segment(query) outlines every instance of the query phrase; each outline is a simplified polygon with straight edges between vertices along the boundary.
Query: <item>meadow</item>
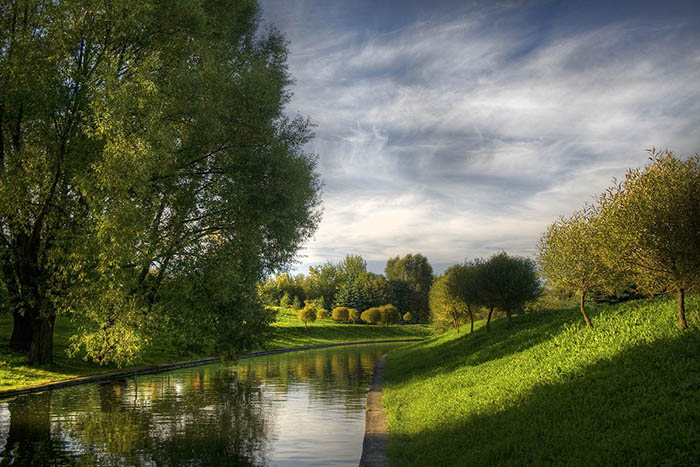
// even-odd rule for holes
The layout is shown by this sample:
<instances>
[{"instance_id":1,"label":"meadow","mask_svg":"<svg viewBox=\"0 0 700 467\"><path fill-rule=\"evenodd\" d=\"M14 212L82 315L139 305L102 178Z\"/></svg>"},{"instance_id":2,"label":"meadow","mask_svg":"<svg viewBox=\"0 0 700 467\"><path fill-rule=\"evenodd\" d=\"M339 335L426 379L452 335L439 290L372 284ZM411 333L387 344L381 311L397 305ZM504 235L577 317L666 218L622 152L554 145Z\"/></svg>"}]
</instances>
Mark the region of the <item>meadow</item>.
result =
<instances>
[{"instance_id":1,"label":"meadow","mask_svg":"<svg viewBox=\"0 0 700 467\"><path fill-rule=\"evenodd\" d=\"M587 329L577 309L532 312L516 317L514 330L506 329L506 320L497 320L488 334L481 322L473 334L451 331L427 341L402 347L388 355L384 395L390 431L390 458L395 466L496 465L698 465L700 452L700 296L688 298L689 330L678 330L675 300L665 297L590 308L594 329Z\"/></svg>"}]
</instances>

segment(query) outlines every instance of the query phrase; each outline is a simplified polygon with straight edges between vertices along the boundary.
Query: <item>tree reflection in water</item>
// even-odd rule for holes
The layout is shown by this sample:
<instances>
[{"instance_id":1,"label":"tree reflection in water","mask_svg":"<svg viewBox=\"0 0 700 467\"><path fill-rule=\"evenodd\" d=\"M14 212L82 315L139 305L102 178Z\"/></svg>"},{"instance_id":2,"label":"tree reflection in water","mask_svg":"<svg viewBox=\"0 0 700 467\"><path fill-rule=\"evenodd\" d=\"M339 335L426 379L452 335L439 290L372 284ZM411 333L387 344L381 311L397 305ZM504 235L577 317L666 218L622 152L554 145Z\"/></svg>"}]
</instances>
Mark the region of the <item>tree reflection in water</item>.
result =
<instances>
[{"instance_id":1,"label":"tree reflection in water","mask_svg":"<svg viewBox=\"0 0 700 467\"><path fill-rule=\"evenodd\" d=\"M272 447L285 434L274 424L284 408L278 404L291 390L309 394L307 403L353 413L363 419L366 390L375 361L388 347L372 346L300 352L243 360L234 366L212 365L100 384L79 386L18 397L0 403L6 409L0 415L0 424L9 422L9 430L0 431L0 450L0 465L44 464L111 465L264 465ZM309 433L316 443L319 433Z\"/></svg>"}]
</instances>

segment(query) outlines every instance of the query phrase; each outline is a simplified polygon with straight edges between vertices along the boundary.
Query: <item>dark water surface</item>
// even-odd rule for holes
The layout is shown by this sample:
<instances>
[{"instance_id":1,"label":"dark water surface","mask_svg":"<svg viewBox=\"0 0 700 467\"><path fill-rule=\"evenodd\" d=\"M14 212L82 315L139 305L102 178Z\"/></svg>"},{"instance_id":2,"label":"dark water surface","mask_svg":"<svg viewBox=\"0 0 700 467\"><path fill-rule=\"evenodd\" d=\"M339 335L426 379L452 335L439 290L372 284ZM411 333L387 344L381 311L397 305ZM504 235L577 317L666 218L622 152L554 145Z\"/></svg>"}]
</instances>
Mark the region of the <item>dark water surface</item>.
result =
<instances>
[{"instance_id":1,"label":"dark water surface","mask_svg":"<svg viewBox=\"0 0 700 467\"><path fill-rule=\"evenodd\" d=\"M216 364L136 377L107 383L82 385L0 400L0 465L324 465L358 465L364 432L366 395L376 359L396 344L376 344L297 352L241 360L238 365L227 366Z\"/></svg>"}]
</instances>

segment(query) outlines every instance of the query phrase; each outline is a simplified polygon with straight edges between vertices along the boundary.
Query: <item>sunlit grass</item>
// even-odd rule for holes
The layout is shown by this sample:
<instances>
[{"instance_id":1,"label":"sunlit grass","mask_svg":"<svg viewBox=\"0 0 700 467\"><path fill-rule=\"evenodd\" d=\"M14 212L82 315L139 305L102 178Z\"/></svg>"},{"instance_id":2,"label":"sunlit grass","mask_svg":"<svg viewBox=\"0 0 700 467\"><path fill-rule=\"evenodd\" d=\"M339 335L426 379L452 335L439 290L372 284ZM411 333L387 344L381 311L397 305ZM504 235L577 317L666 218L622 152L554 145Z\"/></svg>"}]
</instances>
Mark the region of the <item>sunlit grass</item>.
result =
<instances>
[{"instance_id":1,"label":"sunlit grass","mask_svg":"<svg viewBox=\"0 0 700 467\"><path fill-rule=\"evenodd\" d=\"M482 327L472 335L449 333L424 343L412 344L389 354L384 395L390 427L392 465L696 465L700 452L700 299L693 297L688 300L690 330L682 333L677 326L675 301L663 298L595 308L591 314L595 328L587 329L576 309L533 313L516 318L516 328L508 332L502 319L489 334Z\"/></svg>"},{"instance_id":2,"label":"sunlit grass","mask_svg":"<svg viewBox=\"0 0 700 467\"><path fill-rule=\"evenodd\" d=\"M175 348L166 336L154 339L144 350L134 364L123 368L112 365L103 366L77 358L69 358L65 351L68 346L70 336L76 332L76 327L69 319L62 317L57 318L54 339L54 363L50 365L36 366L27 364L27 355L9 350L9 341L12 329L12 316L8 313L1 313L0 318L0 391L18 389L77 377L109 372L122 371L142 367L206 358L214 355L213 344L205 345L203 351L195 352L180 348ZM271 349L357 341L400 339L426 337L429 332L425 325L394 326L385 327L362 325L338 324L331 320L323 320L310 324L307 331L290 309L279 309L274 327L274 337L264 348Z\"/></svg>"},{"instance_id":3,"label":"sunlit grass","mask_svg":"<svg viewBox=\"0 0 700 467\"><path fill-rule=\"evenodd\" d=\"M278 308L277 320L274 326L276 335L266 347L270 349L304 346L341 342L421 338L427 337L430 333L429 327L425 325L398 325L384 326L357 324L343 324L337 323L331 319L318 320L308 324L308 329L299 321L293 311L288 308Z\"/></svg>"}]
</instances>

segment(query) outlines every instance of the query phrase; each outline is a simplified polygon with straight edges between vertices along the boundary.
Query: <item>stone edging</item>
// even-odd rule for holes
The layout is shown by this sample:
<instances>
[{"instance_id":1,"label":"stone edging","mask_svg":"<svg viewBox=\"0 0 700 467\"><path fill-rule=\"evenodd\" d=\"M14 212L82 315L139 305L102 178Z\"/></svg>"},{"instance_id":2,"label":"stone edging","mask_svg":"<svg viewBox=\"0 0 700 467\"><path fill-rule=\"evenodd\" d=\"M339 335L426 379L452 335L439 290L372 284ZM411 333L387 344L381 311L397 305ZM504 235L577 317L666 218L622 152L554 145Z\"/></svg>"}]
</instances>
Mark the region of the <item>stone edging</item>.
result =
<instances>
[{"instance_id":1,"label":"stone edging","mask_svg":"<svg viewBox=\"0 0 700 467\"><path fill-rule=\"evenodd\" d=\"M157 373L171 370L216 363L220 361L219 356L205 359L171 364L158 365L121 372L95 375L75 378L62 381L48 383L23 389L16 390L0 391L0 399L28 393L40 392L53 389L89 383L121 379L146 374ZM422 339L399 339L395 340L384 340L351 342L294 347L249 353L238 357L242 359L305 350L309 350L352 345L387 343L412 342L424 340Z\"/></svg>"},{"instance_id":2,"label":"stone edging","mask_svg":"<svg viewBox=\"0 0 700 467\"><path fill-rule=\"evenodd\" d=\"M372 381L372 385L368 393L367 398L366 426L361 457L359 467L388 467L390 464L387 454L388 440L388 434L386 417L384 407L382 401L382 390L385 368L385 354L376 363Z\"/></svg>"}]
</instances>

